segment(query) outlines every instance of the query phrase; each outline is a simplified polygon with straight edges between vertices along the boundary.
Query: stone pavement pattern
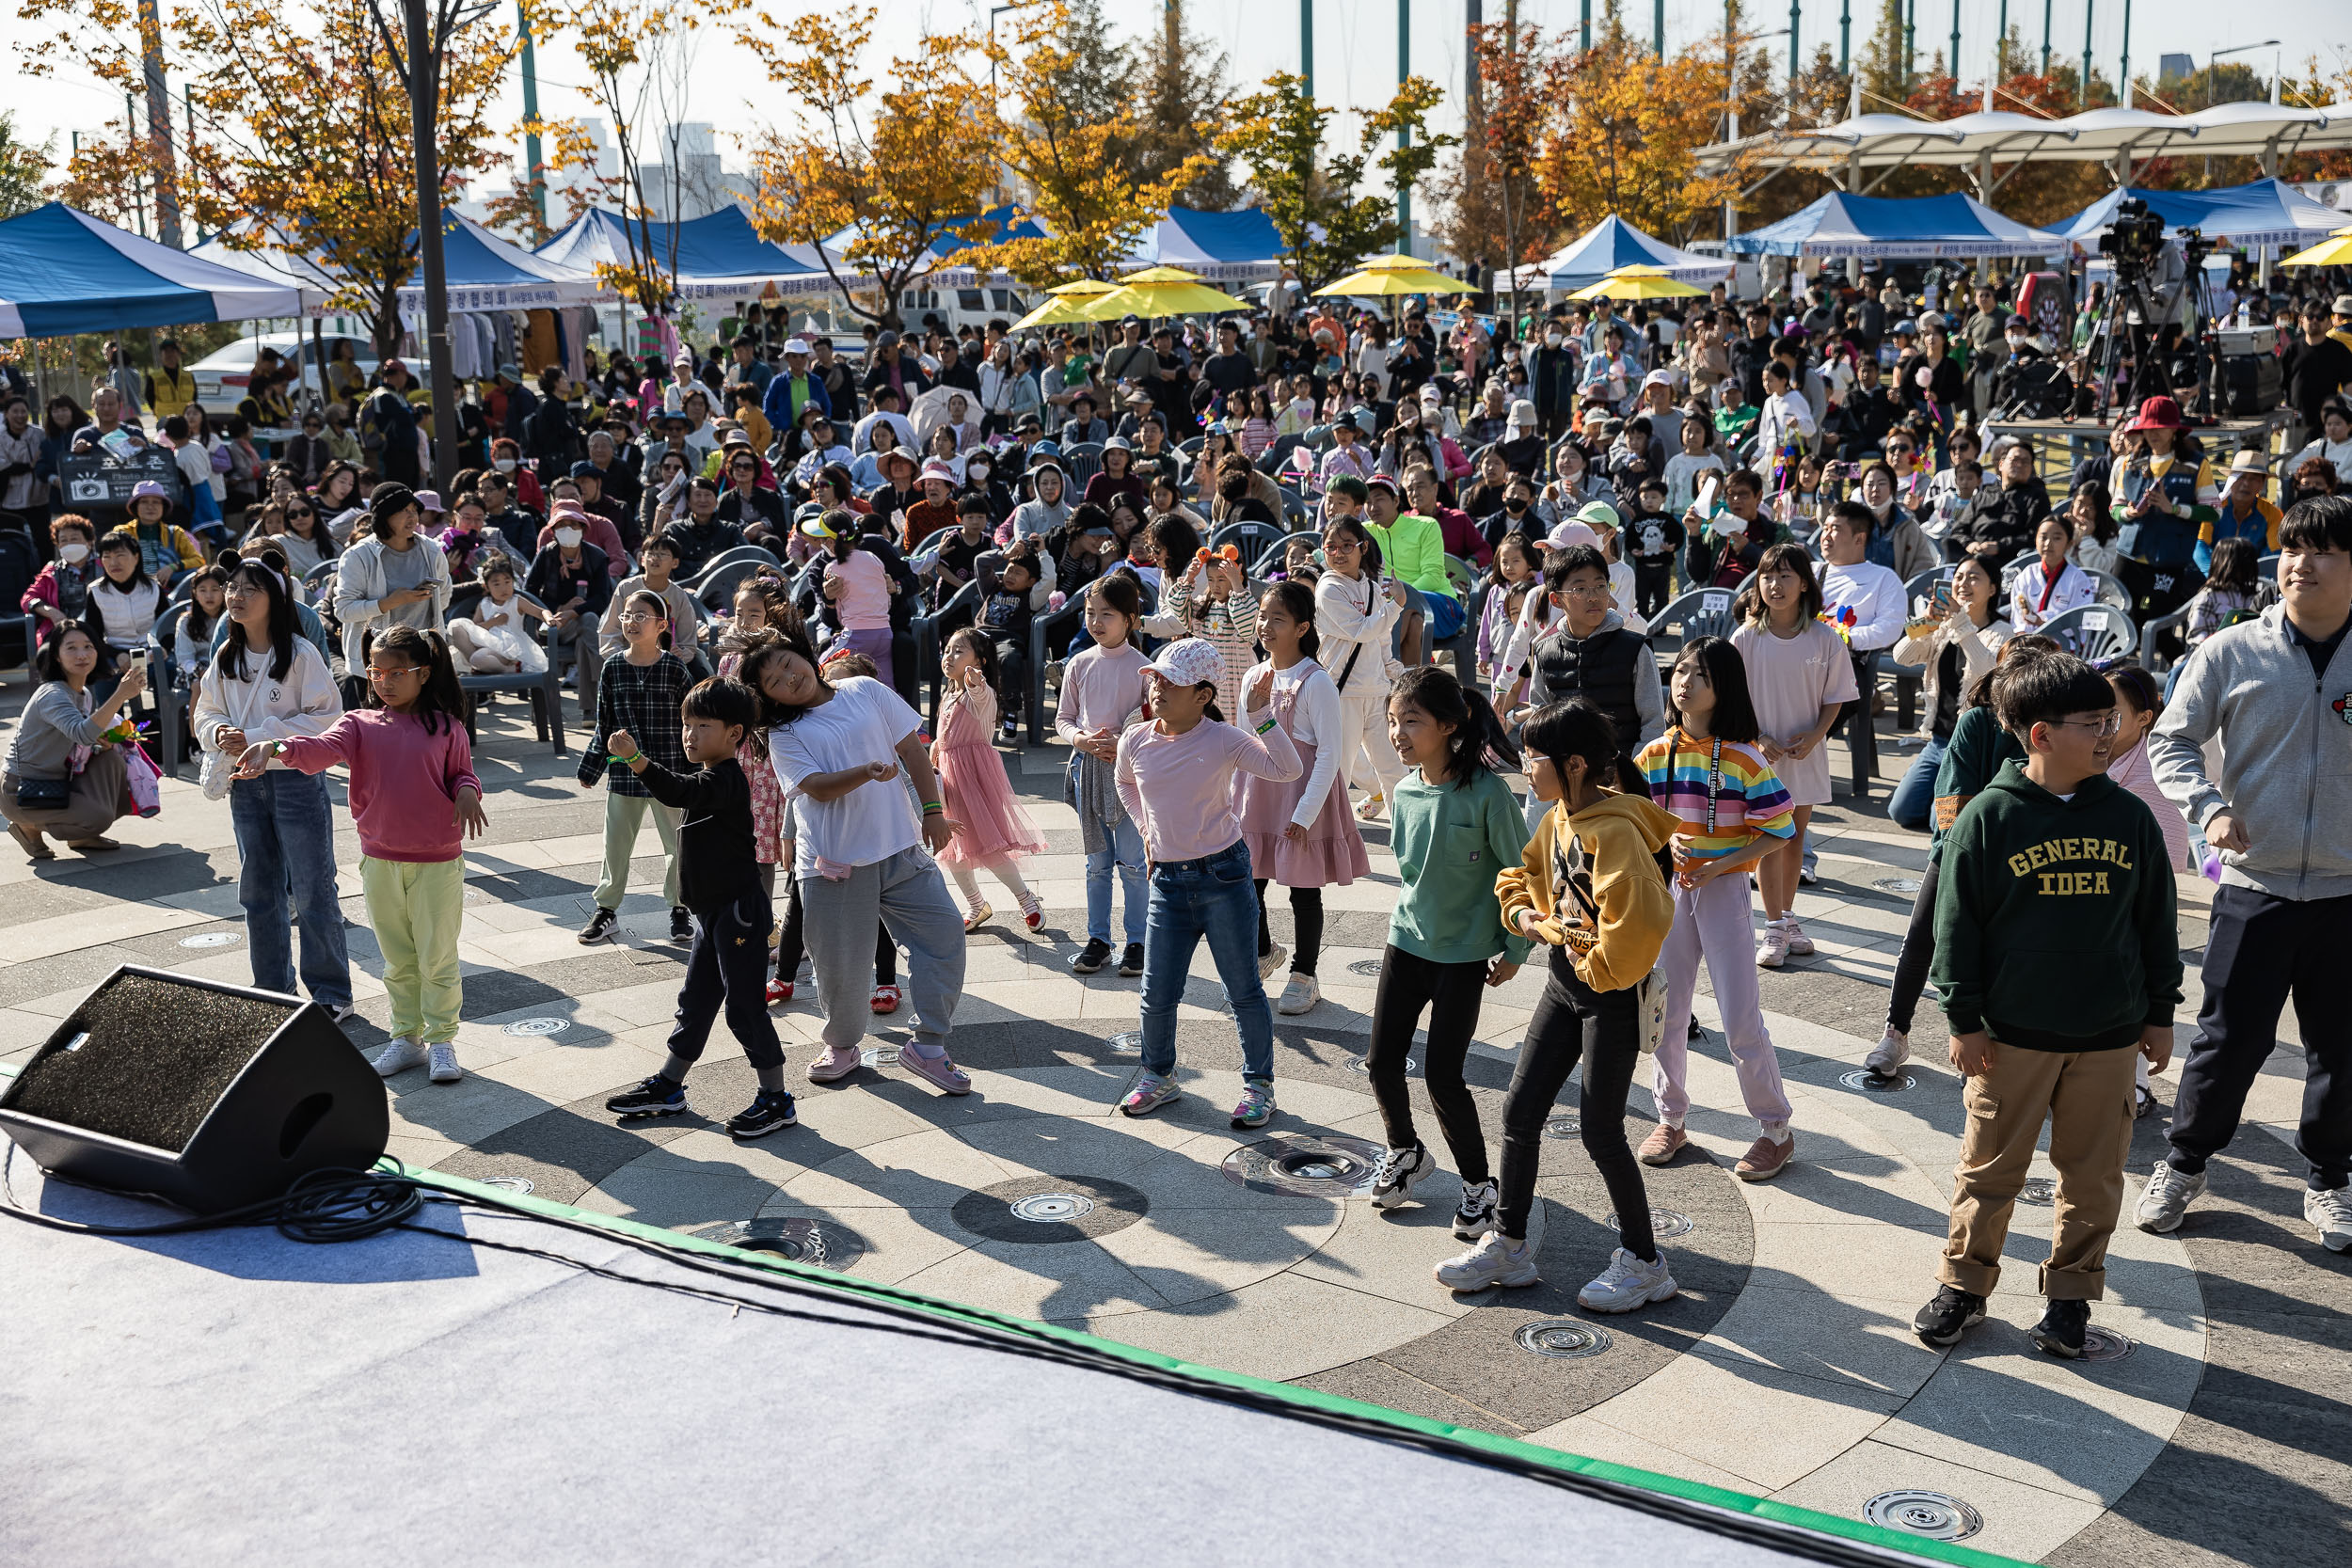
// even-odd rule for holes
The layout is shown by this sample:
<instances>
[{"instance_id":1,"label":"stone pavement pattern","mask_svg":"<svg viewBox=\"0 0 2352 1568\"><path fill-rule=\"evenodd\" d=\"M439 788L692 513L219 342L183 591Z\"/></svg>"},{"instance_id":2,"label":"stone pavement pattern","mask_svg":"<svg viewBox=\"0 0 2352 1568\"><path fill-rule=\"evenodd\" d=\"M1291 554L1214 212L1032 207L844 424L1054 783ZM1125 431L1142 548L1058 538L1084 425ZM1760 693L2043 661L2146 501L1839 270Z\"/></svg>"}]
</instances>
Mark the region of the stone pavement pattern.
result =
<instances>
[{"instance_id":1,"label":"stone pavement pattern","mask_svg":"<svg viewBox=\"0 0 2352 1568\"><path fill-rule=\"evenodd\" d=\"M872 1066L832 1088L800 1078L818 1038L811 986L779 1010L803 1124L739 1146L718 1124L750 1096L751 1073L720 1026L679 1119L621 1128L600 1101L660 1065L682 960L655 894L632 892L615 944L578 946L599 856L602 806L505 704L485 712L479 758L491 830L468 854L462 1085L434 1087L420 1069L393 1081L393 1153L418 1165L529 1184L541 1197L807 1255L876 1279L1186 1357L1849 1516L1881 1493L1917 1488L1963 1499L1983 1521L1971 1545L2074 1567L2352 1560L2352 1259L2323 1253L2299 1216L2299 1165L2286 1146L2303 1072L2299 1049L2283 1045L2255 1093L2252 1127L2214 1168L2213 1190L2176 1239L2119 1229L2098 1325L2130 1340L2122 1358L2068 1365L2036 1354L2026 1338L2050 1209L2022 1202L1991 1321L1948 1354L1921 1347L1907 1323L1931 1289L1962 1117L1932 997L1922 1006L1908 1088L1874 1093L1847 1084L1876 1034L1925 841L1846 803L1819 813L1823 879L1798 905L1820 953L1762 978L1770 1022L1797 1113L1798 1160L1777 1182L1743 1186L1729 1169L1753 1134L1717 1034L1692 1052L1692 1148L1648 1180L1681 1295L1645 1312L1604 1319L1574 1305L1612 1244L1606 1194L1574 1135L1575 1085L1558 1106L1537 1210L1544 1284L1456 1298L1433 1283L1459 1183L1445 1175L1419 1188L1420 1206L1380 1214L1350 1191L1381 1130L1360 1065L1395 869L1375 828L1370 879L1328 893L1323 1005L1278 1025L1279 1117L1261 1133L1230 1129L1239 1053L1204 952L1183 1007L1179 1103L1141 1122L1113 1113L1135 1069L1139 982L1068 971L1083 934L1082 856L1059 790L1060 749L1003 753L1052 847L1027 869L1049 914L1034 937L1005 917L975 936L952 1047L977 1091L949 1101L894 1067L892 1020L876 1019ZM22 1061L95 981L126 961L247 983L228 809L179 783L157 818L120 825L121 853L0 869L0 1061ZM1487 997L1469 1071L1496 1150L1502 1094L1542 979L1533 968ZM349 1033L366 1050L382 1041L383 1003L347 817L339 816L337 853L363 1016ZM2206 884L2185 884L2182 924L2193 997ZM2163 1112L2139 1125L2130 1194L2161 1150ZM1635 1139L1650 1126L1645 1072L1629 1120ZM645 854L632 885L659 891L659 856Z\"/></svg>"}]
</instances>

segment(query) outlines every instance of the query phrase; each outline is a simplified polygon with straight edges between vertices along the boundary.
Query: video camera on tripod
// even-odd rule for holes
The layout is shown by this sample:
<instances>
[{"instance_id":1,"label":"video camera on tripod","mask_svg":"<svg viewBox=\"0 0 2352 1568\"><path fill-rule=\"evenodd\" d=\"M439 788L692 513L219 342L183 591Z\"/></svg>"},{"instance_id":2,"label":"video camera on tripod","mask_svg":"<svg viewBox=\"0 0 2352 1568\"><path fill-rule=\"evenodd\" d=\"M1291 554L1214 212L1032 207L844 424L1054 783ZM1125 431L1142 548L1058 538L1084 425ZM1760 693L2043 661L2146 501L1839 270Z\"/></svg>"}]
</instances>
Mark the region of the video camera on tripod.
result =
<instances>
[{"instance_id":1,"label":"video camera on tripod","mask_svg":"<svg viewBox=\"0 0 2352 1568\"><path fill-rule=\"evenodd\" d=\"M2120 276L2127 270L2143 271L2155 263L2164 249L2166 223L2162 216L2151 211L2143 198L2126 197L2119 201L2110 227L2098 236L2097 250L2114 261Z\"/></svg>"}]
</instances>

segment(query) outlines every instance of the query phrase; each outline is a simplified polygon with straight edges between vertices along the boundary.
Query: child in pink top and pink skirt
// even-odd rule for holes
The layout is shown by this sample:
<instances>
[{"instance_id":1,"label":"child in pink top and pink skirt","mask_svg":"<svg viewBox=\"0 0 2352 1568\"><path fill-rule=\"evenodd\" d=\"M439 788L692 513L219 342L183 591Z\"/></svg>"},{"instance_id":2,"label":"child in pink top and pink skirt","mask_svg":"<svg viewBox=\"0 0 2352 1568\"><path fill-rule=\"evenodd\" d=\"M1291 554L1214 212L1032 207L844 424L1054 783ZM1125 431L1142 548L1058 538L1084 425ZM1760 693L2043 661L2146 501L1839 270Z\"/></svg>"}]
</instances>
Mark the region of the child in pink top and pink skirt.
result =
<instances>
[{"instance_id":1,"label":"child in pink top and pink skirt","mask_svg":"<svg viewBox=\"0 0 2352 1568\"><path fill-rule=\"evenodd\" d=\"M973 627L961 628L950 638L942 666L948 688L932 752L948 816L960 825L955 835L935 858L952 873L967 903L966 932L984 925L994 911L982 896L976 872L985 868L1014 895L1028 929L1035 931L1043 926L1043 907L1017 870L1017 859L1045 850L1045 840L1019 805L993 740L996 718L997 657L994 641Z\"/></svg>"}]
</instances>

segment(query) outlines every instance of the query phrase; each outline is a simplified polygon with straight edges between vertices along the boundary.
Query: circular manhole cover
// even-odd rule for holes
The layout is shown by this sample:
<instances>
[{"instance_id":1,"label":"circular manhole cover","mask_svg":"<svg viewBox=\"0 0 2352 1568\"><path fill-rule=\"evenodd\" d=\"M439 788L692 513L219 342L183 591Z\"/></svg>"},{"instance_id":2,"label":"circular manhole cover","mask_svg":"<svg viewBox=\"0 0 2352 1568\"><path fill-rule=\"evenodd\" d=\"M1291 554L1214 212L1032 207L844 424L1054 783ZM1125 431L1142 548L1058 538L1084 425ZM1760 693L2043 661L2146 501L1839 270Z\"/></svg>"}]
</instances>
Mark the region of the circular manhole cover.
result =
<instances>
[{"instance_id":1,"label":"circular manhole cover","mask_svg":"<svg viewBox=\"0 0 2352 1568\"><path fill-rule=\"evenodd\" d=\"M1560 1140L1576 1140L1581 1138L1581 1120L1578 1116L1565 1115L1549 1117L1545 1126L1545 1136Z\"/></svg>"},{"instance_id":2,"label":"circular manhole cover","mask_svg":"<svg viewBox=\"0 0 2352 1568\"><path fill-rule=\"evenodd\" d=\"M1095 1207L1093 1199L1084 1194L1070 1192L1049 1192L1033 1195L1014 1200L1008 1206L1015 1217L1035 1224L1057 1224L1075 1221L1091 1212Z\"/></svg>"},{"instance_id":3,"label":"circular manhole cover","mask_svg":"<svg viewBox=\"0 0 2352 1568\"><path fill-rule=\"evenodd\" d=\"M2019 1192L2017 1201L2037 1206L2049 1206L2055 1201L2055 1182L2052 1179L2037 1178L2026 1180Z\"/></svg>"},{"instance_id":4,"label":"circular manhole cover","mask_svg":"<svg viewBox=\"0 0 2352 1568\"><path fill-rule=\"evenodd\" d=\"M1125 1031L1109 1036L1106 1044L1113 1053L1123 1054L1140 1054L1143 1041L1141 1033L1137 1031Z\"/></svg>"},{"instance_id":5,"label":"circular manhole cover","mask_svg":"<svg viewBox=\"0 0 2352 1568\"><path fill-rule=\"evenodd\" d=\"M1132 1226L1149 1212L1150 1201L1142 1190L1112 1179L1050 1174L1015 1179L962 1194L950 1208L954 1225L988 1240L1028 1245L1043 1245L1098 1238Z\"/></svg>"},{"instance_id":6,"label":"circular manhole cover","mask_svg":"<svg viewBox=\"0 0 2352 1568\"><path fill-rule=\"evenodd\" d=\"M1689 1216L1679 1212L1654 1208L1650 1212L1654 1237L1661 1241L1690 1234L1695 1227L1695 1222ZM1611 1211L1602 1223L1611 1230L1616 1229L1618 1224L1616 1212Z\"/></svg>"},{"instance_id":7,"label":"circular manhole cover","mask_svg":"<svg viewBox=\"0 0 2352 1568\"><path fill-rule=\"evenodd\" d=\"M898 1065L900 1055L900 1048L897 1046L866 1047L860 1053L863 1065L867 1068L878 1069Z\"/></svg>"},{"instance_id":8,"label":"circular manhole cover","mask_svg":"<svg viewBox=\"0 0 2352 1568\"><path fill-rule=\"evenodd\" d=\"M178 944L186 949L206 949L222 947L234 944L242 940L242 933L234 930L218 930L198 934L182 939Z\"/></svg>"},{"instance_id":9,"label":"circular manhole cover","mask_svg":"<svg viewBox=\"0 0 2352 1568\"><path fill-rule=\"evenodd\" d=\"M1865 1518L1875 1525L1931 1539L1951 1542L1971 1538L1982 1528L1982 1518L1969 1504L1945 1494L1920 1489L1908 1489L1883 1493L1870 1498L1862 1511Z\"/></svg>"},{"instance_id":10,"label":"circular manhole cover","mask_svg":"<svg viewBox=\"0 0 2352 1568\"><path fill-rule=\"evenodd\" d=\"M2089 1361L2115 1361L2128 1356L2136 1347L2136 1341L2127 1336L2109 1328L2095 1325L2087 1327L2085 1348L2082 1359Z\"/></svg>"},{"instance_id":11,"label":"circular manhole cover","mask_svg":"<svg viewBox=\"0 0 2352 1568\"><path fill-rule=\"evenodd\" d=\"M530 1179L517 1176L499 1176L483 1180L484 1185L520 1195L531 1195L534 1190L534 1184Z\"/></svg>"},{"instance_id":12,"label":"circular manhole cover","mask_svg":"<svg viewBox=\"0 0 2352 1568\"><path fill-rule=\"evenodd\" d=\"M1915 897L1921 889L1922 879L1917 878L1902 877L1876 878L1868 884L1875 890L1891 895L1907 897Z\"/></svg>"},{"instance_id":13,"label":"circular manhole cover","mask_svg":"<svg viewBox=\"0 0 2352 1568\"><path fill-rule=\"evenodd\" d=\"M1347 1065L1352 1071L1360 1075L1369 1076L1369 1063L1368 1056L1359 1054L1349 1056ZM1419 1065L1417 1058L1407 1055L1404 1060L1404 1071L1408 1075L1418 1070Z\"/></svg>"},{"instance_id":14,"label":"circular manhole cover","mask_svg":"<svg viewBox=\"0 0 2352 1568\"><path fill-rule=\"evenodd\" d=\"M1916 1079L1908 1074L1893 1077L1882 1077L1866 1069L1859 1069L1839 1075L1837 1082L1847 1088L1872 1094L1886 1094L1901 1092L1915 1087Z\"/></svg>"},{"instance_id":15,"label":"circular manhole cover","mask_svg":"<svg viewBox=\"0 0 2352 1568\"><path fill-rule=\"evenodd\" d=\"M796 1217L729 1222L705 1227L692 1232L695 1236L750 1251L770 1254L800 1264L846 1273L867 1250L862 1238L838 1224Z\"/></svg>"},{"instance_id":16,"label":"circular manhole cover","mask_svg":"<svg viewBox=\"0 0 2352 1568\"><path fill-rule=\"evenodd\" d=\"M1370 1189L1383 1147L1370 1140L1337 1134L1279 1134L1234 1149L1221 1164L1228 1180L1257 1190L1338 1199L1363 1194Z\"/></svg>"},{"instance_id":17,"label":"circular manhole cover","mask_svg":"<svg viewBox=\"0 0 2352 1568\"><path fill-rule=\"evenodd\" d=\"M1523 1324L1514 1335L1519 1348L1547 1358L1567 1359L1585 1358L1605 1354L1612 1346L1612 1338L1605 1328L1575 1320L1543 1320Z\"/></svg>"},{"instance_id":18,"label":"circular manhole cover","mask_svg":"<svg viewBox=\"0 0 2352 1568\"><path fill-rule=\"evenodd\" d=\"M1383 973L1384 959L1368 958L1352 961L1346 966L1349 974L1363 978L1377 980Z\"/></svg>"},{"instance_id":19,"label":"circular manhole cover","mask_svg":"<svg viewBox=\"0 0 2352 1568\"><path fill-rule=\"evenodd\" d=\"M569 1028L569 1021L557 1017L536 1017L516 1021L506 1025L503 1032L509 1036L523 1037L549 1037L565 1031Z\"/></svg>"}]
</instances>

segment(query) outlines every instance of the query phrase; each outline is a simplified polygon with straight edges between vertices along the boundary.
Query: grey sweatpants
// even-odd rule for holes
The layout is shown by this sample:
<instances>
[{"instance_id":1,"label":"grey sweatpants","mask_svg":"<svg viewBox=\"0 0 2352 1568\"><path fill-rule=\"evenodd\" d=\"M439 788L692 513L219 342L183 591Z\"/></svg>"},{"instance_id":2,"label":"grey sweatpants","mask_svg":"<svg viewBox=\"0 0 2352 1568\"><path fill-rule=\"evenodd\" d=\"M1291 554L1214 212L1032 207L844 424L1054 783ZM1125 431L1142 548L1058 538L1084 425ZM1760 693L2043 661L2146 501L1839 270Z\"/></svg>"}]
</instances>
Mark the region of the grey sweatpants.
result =
<instances>
[{"instance_id":1,"label":"grey sweatpants","mask_svg":"<svg viewBox=\"0 0 2352 1568\"><path fill-rule=\"evenodd\" d=\"M919 846L858 868L840 882L811 874L799 879L805 940L826 1021L820 1036L829 1048L853 1047L864 1036L871 1015L868 1000L873 976L875 920L879 917L893 939L909 950L908 988L914 1011L914 1034L917 1043L945 1048L963 987L966 940L961 919L935 861Z\"/></svg>"}]
</instances>

